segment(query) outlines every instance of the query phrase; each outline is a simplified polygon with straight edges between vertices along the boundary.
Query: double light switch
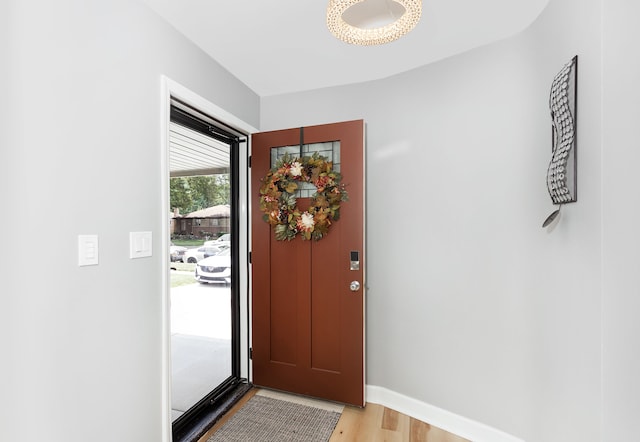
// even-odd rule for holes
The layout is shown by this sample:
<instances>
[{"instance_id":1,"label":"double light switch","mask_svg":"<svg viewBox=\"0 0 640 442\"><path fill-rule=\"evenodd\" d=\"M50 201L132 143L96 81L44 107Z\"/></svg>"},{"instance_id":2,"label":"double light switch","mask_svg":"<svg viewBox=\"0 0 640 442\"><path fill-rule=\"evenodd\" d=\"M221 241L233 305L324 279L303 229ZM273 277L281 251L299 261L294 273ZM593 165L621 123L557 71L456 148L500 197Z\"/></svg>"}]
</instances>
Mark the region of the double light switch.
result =
<instances>
[{"instance_id":1,"label":"double light switch","mask_svg":"<svg viewBox=\"0 0 640 442\"><path fill-rule=\"evenodd\" d=\"M130 259L148 257L152 256L152 232L130 232Z\"/></svg>"},{"instance_id":2,"label":"double light switch","mask_svg":"<svg viewBox=\"0 0 640 442\"><path fill-rule=\"evenodd\" d=\"M78 266L84 266L99 265L99 246L98 235L78 235ZM130 259L152 256L152 232L130 232Z\"/></svg>"}]
</instances>

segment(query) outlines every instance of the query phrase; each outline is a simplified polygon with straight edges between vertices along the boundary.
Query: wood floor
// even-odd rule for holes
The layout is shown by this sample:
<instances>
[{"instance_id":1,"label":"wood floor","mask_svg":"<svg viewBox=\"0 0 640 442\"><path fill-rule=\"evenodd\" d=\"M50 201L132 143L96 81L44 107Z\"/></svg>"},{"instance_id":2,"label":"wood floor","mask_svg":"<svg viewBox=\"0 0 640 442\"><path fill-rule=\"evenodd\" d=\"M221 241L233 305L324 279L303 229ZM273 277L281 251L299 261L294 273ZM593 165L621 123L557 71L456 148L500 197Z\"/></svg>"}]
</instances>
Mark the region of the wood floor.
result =
<instances>
[{"instance_id":1,"label":"wood floor","mask_svg":"<svg viewBox=\"0 0 640 442\"><path fill-rule=\"evenodd\" d=\"M440 442L470 442L465 439L380 405L376 404L368 404L364 409L346 406L331 437L330 442ZM259 390L253 389L248 393L219 421L197 442L204 442L219 428Z\"/></svg>"}]
</instances>

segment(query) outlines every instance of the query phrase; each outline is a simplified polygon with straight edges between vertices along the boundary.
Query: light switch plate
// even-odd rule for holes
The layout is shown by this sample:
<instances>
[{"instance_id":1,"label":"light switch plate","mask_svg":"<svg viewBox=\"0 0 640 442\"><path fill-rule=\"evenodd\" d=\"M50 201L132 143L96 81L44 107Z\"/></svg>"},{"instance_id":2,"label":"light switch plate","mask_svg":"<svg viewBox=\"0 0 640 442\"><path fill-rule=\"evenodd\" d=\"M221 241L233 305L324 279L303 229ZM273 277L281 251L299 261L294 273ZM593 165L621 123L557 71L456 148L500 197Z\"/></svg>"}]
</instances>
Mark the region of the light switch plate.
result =
<instances>
[{"instance_id":1,"label":"light switch plate","mask_svg":"<svg viewBox=\"0 0 640 442\"><path fill-rule=\"evenodd\" d=\"M152 232L130 232L130 258L132 259L152 256Z\"/></svg>"},{"instance_id":2,"label":"light switch plate","mask_svg":"<svg viewBox=\"0 0 640 442\"><path fill-rule=\"evenodd\" d=\"M80 266L99 265L99 258L98 235L78 235L78 265Z\"/></svg>"}]
</instances>

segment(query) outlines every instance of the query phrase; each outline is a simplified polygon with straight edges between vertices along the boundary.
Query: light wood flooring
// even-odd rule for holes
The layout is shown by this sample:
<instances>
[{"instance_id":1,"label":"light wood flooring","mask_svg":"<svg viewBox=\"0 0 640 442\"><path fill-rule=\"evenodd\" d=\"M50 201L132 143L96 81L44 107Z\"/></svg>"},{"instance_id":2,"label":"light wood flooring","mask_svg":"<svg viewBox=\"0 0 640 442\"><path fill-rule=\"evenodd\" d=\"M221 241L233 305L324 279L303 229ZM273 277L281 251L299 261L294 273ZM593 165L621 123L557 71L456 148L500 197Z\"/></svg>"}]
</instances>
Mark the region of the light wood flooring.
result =
<instances>
[{"instance_id":1,"label":"light wood flooring","mask_svg":"<svg viewBox=\"0 0 640 442\"><path fill-rule=\"evenodd\" d=\"M398 412L377 404L368 404L363 409L346 406L331 437L329 442L456 442L470 442L465 439ZM249 392L197 442L205 442L218 429L239 409L252 397L257 393L258 389L254 389Z\"/></svg>"}]
</instances>

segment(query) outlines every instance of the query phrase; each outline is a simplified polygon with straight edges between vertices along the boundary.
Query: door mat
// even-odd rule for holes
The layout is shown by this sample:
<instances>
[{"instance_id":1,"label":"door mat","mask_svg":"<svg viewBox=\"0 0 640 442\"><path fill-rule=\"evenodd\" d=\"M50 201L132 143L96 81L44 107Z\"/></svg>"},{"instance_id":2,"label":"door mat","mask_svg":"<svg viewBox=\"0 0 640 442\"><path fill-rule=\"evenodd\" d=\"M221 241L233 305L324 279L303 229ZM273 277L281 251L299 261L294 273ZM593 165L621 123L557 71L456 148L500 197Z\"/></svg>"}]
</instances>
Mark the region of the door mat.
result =
<instances>
[{"instance_id":1,"label":"door mat","mask_svg":"<svg viewBox=\"0 0 640 442\"><path fill-rule=\"evenodd\" d=\"M239 410L215 433L206 442L276 442L284 441L307 442L324 442L328 441L342 413L292 402L259 395L255 395Z\"/></svg>"}]
</instances>

